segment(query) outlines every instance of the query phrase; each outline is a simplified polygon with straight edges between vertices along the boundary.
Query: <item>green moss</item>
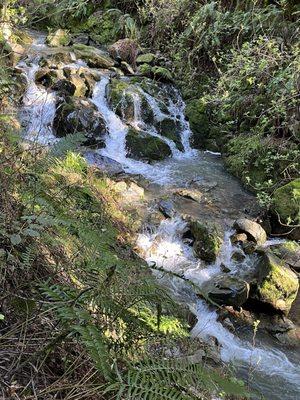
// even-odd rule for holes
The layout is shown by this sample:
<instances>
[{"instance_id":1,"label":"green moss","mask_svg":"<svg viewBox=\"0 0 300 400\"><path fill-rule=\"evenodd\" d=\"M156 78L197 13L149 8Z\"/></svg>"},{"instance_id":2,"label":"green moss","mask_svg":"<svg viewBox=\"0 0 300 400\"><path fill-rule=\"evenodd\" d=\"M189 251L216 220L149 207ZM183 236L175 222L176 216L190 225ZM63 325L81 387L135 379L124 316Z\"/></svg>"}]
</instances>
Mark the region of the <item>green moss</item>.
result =
<instances>
[{"instance_id":1,"label":"green moss","mask_svg":"<svg viewBox=\"0 0 300 400\"><path fill-rule=\"evenodd\" d=\"M273 210L279 214L280 218L283 223L289 223L300 224L300 178L294 180L287 184L281 187L274 192L273 199Z\"/></svg>"},{"instance_id":2,"label":"green moss","mask_svg":"<svg viewBox=\"0 0 300 400\"><path fill-rule=\"evenodd\" d=\"M193 133L193 143L194 147L202 149L206 147L207 140L209 136L210 132L210 126L208 118L206 114L206 107L204 102L200 99L195 99L187 102L186 111L186 115L189 121L191 129Z\"/></svg>"},{"instance_id":3,"label":"green moss","mask_svg":"<svg viewBox=\"0 0 300 400\"><path fill-rule=\"evenodd\" d=\"M153 64L156 58L155 54L151 53L147 53L145 54L139 55L136 60L137 64Z\"/></svg>"}]
</instances>

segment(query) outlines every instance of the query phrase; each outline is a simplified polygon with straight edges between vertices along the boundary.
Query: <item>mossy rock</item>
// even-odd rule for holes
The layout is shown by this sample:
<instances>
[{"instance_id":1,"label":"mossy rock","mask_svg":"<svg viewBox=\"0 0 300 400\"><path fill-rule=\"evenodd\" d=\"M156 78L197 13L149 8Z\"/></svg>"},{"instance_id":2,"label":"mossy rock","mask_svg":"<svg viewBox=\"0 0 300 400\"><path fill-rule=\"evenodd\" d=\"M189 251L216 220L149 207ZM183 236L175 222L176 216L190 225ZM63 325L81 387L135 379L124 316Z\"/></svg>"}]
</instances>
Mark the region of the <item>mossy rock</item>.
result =
<instances>
[{"instance_id":1,"label":"mossy rock","mask_svg":"<svg viewBox=\"0 0 300 400\"><path fill-rule=\"evenodd\" d=\"M147 54L142 54L137 57L136 62L138 65L145 64L149 64L153 65L155 61L156 57L156 55L152 53L145 53Z\"/></svg>"},{"instance_id":2,"label":"mossy rock","mask_svg":"<svg viewBox=\"0 0 300 400\"><path fill-rule=\"evenodd\" d=\"M120 24L119 22L123 15L121 11L117 9L112 9L105 12L97 11L91 15L88 19L84 24L79 27L82 32L83 30L88 32L91 39L97 43L103 45L105 45L113 43L119 39L122 33L119 28Z\"/></svg>"},{"instance_id":3,"label":"mossy rock","mask_svg":"<svg viewBox=\"0 0 300 400\"><path fill-rule=\"evenodd\" d=\"M116 79L112 79L108 86L108 101L111 107L115 112L119 116L124 120L129 121L134 118L134 105L132 96L128 92L130 87L129 83L122 80Z\"/></svg>"},{"instance_id":4,"label":"mossy rock","mask_svg":"<svg viewBox=\"0 0 300 400\"><path fill-rule=\"evenodd\" d=\"M85 140L84 144L88 146L101 147L105 146L105 140L107 133L106 125L102 115L91 101L87 99L72 97L68 97L63 101L58 103L53 125L57 137L63 137L70 134L81 133L85 136Z\"/></svg>"},{"instance_id":5,"label":"mossy rock","mask_svg":"<svg viewBox=\"0 0 300 400\"><path fill-rule=\"evenodd\" d=\"M76 56L81 59L87 62L87 63L90 67L101 68L108 68L108 69L113 67L115 63L113 59L105 52L95 47L91 46L87 46L83 44L74 44L73 47Z\"/></svg>"},{"instance_id":6,"label":"mossy rock","mask_svg":"<svg viewBox=\"0 0 300 400\"><path fill-rule=\"evenodd\" d=\"M218 275L214 277L203 285L201 289L206 298L219 305L225 305L229 306L238 307L242 306L247 300L249 295L249 284L245 281L233 276L227 275Z\"/></svg>"},{"instance_id":7,"label":"mossy rock","mask_svg":"<svg viewBox=\"0 0 300 400\"><path fill-rule=\"evenodd\" d=\"M47 42L48 46L53 47L67 46L70 44L71 40L71 39L68 32L67 31L62 29L59 29L54 32L49 34L46 39L46 44Z\"/></svg>"},{"instance_id":8,"label":"mossy rock","mask_svg":"<svg viewBox=\"0 0 300 400\"><path fill-rule=\"evenodd\" d=\"M187 102L185 113L190 125L193 135L192 142L194 147L198 149L204 149L215 150L215 146L211 146L210 139L211 141L211 128L209 120L207 113L207 108L205 103L200 99L195 99Z\"/></svg>"},{"instance_id":9,"label":"mossy rock","mask_svg":"<svg viewBox=\"0 0 300 400\"><path fill-rule=\"evenodd\" d=\"M274 192L273 199L273 210L280 215L280 220L284 223L300 224L300 178L298 178L281 187Z\"/></svg>"},{"instance_id":10,"label":"mossy rock","mask_svg":"<svg viewBox=\"0 0 300 400\"><path fill-rule=\"evenodd\" d=\"M285 262L287 264L294 269L299 271L300 269L300 243L299 245L296 241L292 241L288 240L283 243L282 243L275 245L270 246L270 251L275 255Z\"/></svg>"},{"instance_id":11,"label":"mossy rock","mask_svg":"<svg viewBox=\"0 0 300 400\"><path fill-rule=\"evenodd\" d=\"M262 302L270 306L275 310L288 314L293 302L296 298L299 287L298 276L279 258L270 252L266 252L262 250L260 253L260 257L257 268L258 273L257 288L252 296Z\"/></svg>"},{"instance_id":12,"label":"mossy rock","mask_svg":"<svg viewBox=\"0 0 300 400\"><path fill-rule=\"evenodd\" d=\"M180 122L175 120L171 118L166 118L156 123L156 127L159 133L163 136L171 140L176 144L177 148L181 151L183 150L183 146L181 140L180 131L181 127Z\"/></svg>"},{"instance_id":13,"label":"mossy rock","mask_svg":"<svg viewBox=\"0 0 300 400\"><path fill-rule=\"evenodd\" d=\"M195 240L193 247L195 255L201 259L205 261L210 263L215 261L221 249L222 242L222 238L217 229L214 225L206 223L204 224L196 220L192 220L189 225L191 233Z\"/></svg>"},{"instance_id":14,"label":"mossy rock","mask_svg":"<svg viewBox=\"0 0 300 400\"><path fill-rule=\"evenodd\" d=\"M156 137L150 135L145 132L135 130L130 128L127 134L126 139L126 143L127 155L131 158L150 162L155 161L160 161L165 159L171 156L171 151L168 145L160 139Z\"/></svg>"}]
</instances>

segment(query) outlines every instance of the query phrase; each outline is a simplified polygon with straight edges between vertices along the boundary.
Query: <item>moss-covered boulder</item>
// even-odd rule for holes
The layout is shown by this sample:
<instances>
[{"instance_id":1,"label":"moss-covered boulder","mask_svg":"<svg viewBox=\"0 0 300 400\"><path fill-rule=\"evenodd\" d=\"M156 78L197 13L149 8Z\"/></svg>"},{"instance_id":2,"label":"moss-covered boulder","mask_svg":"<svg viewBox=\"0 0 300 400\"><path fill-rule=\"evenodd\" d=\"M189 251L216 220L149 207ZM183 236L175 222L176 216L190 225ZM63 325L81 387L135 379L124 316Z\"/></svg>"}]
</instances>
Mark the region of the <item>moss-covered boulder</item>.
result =
<instances>
[{"instance_id":1,"label":"moss-covered boulder","mask_svg":"<svg viewBox=\"0 0 300 400\"><path fill-rule=\"evenodd\" d=\"M143 94L139 92L137 88L128 81L113 78L108 87L108 100L110 105L114 110L121 118L127 122L133 121L135 117L135 101L139 100L140 111L141 115L140 116L142 120L145 124L153 124L154 120L154 116L153 111L146 98Z\"/></svg>"},{"instance_id":2,"label":"moss-covered boulder","mask_svg":"<svg viewBox=\"0 0 300 400\"><path fill-rule=\"evenodd\" d=\"M270 252L261 250L259 257L259 261L257 267L257 284L254 291L251 296L263 303L271 307L275 310L288 314L289 311L293 302L296 298L299 287L298 276L279 258Z\"/></svg>"},{"instance_id":3,"label":"moss-covered boulder","mask_svg":"<svg viewBox=\"0 0 300 400\"><path fill-rule=\"evenodd\" d=\"M300 244L299 244L295 241L290 241L288 240L283 243L278 244L270 246L270 251L278 257L295 270L300 271Z\"/></svg>"},{"instance_id":4,"label":"moss-covered boulder","mask_svg":"<svg viewBox=\"0 0 300 400\"><path fill-rule=\"evenodd\" d=\"M207 108L205 102L201 99L195 99L187 102L185 112L187 118L190 124L190 127L193 133L193 139L192 137L193 146L198 149L205 149L210 147L210 142L209 144L211 134L210 125L207 113Z\"/></svg>"},{"instance_id":5,"label":"moss-covered boulder","mask_svg":"<svg viewBox=\"0 0 300 400\"><path fill-rule=\"evenodd\" d=\"M171 155L171 151L168 145L160 139L156 137L150 135L145 132L135 130L130 128L127 134L126 139L126 143L127 155L131 158L150 162L163 160Z\"/></svg>"},{"instance_id":6,"label":"moss-covered boulder","mask_svg":"<svg viewBox=\"0 0 300 400\"><path fill-rule=\"evenodd\" d=\"M273 210L279 215L282 222L285 223L300 224L300 177L279 188L274 192L273 199Z\"/></svg>"},{"instance_id":7,"label":"moss-covered boulder","mask_svg":"<svg viewBox=\"0 0 300 400\"><path fill-rule=\"evenodd\" d=\"M152 53L145 53L147 54L142 54L137 57L136 61L137 65L145 64L149 64L153 65L154 64L156 59L156 55Z\"/></svg>"},{"instance_id":8,"label":"moss-covered boulder","mask_svg":"<svg viewBox=\"0 0 300 400\"><path fill-rule=\"evenodd\" d=\"M46 44L47 42L48 46L53 47L67 46L70 44L71 40L71 39L68 32L67 31L62 29L59 29L54 32L49 34L46 39Z\"/></svg>"},{"instance_id":9,"label":"moss-covered boulder","mask_svg":"<svg viewBox=\"0 0 300 400\"><path fill-rule=\"evenodd\" d=\"M203 223L197 220L192 220L189 225L191 233L195 240L193 246L194 252L196 256L205 261L210 263L215 261L221 249L222 242L222 238L215 225L208 223Z\"/></svg>"},{"instance_id":10,"label":"moss-covered boulder","mask_svg":"<svg viewBox=\"0 0 300 400\"><path fill-rule=\"evenodd\" d=\"M166 118L160 121L157 121L155 125L159 133L163 136L175 142L176 145L179 150L183 150L183 146L181 140L180 132L181 128L180 122L174 119L170 118Z\"/></svg>"},{"instance_id":11,"label":"moss-covered boulder","mask_svg":"<svg viewBox=\"0 0 300 400\"><path fill-rule=\"evenodd\" d=\"M73 97L68 97L63 101L59 102L57 108L53 126L56 134L59 138L70 134L79 133L83 133L86 139L84 144L89 146L102 147L105 145L105 140L107 132L106 125L103 117L94 104L90 100Z\"/></svg>"},{"instance_id":12,"label":"moss-covered boulder","mask_svg":"<svg viewBox=\"0 0 300 400\"><path fill-rule=\"evenodd\" d=\"M113 67L115 63L113 59L105 52L97 48L92 46L88 46L81 44L74 44L73 47L74 52L77 58L81 59L87 62L87 63L90 67L101 68L109 68Z\"/></svg>"},{"instance_id":13,"label":"moss-covered boulder","mask_svg":"<svg viewBox=\"0 0 300 400\"><path fill-rule=\"evenodd\" d=\"M247 301L249 294L249 284L245 281L236 277L225 275L219 275L214 277L210 280L206 282L201 288L202 292L207 299L219 305L224 305L236 307L240 307L242 305Z\"/></svg>"}]
</instances>

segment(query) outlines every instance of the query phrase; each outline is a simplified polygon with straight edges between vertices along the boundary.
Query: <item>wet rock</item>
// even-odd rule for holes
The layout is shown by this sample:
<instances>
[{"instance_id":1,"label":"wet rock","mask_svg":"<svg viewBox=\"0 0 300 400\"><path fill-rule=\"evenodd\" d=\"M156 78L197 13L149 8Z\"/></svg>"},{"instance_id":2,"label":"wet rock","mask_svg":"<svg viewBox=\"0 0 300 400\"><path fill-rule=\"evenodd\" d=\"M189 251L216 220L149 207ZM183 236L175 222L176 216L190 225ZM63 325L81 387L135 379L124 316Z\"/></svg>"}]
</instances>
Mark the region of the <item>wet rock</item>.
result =
<instances>
[{"instance_id":1,"label":"wet rock","mask_svg":"<svg viewBox=\"0 0 300 400\"><path fill-rule=\"evenodd\" d=\"M126 138L126 147L128 156L134 159L148 161L159 161L171 156L171 150L168 145L159 138L151 136L145 132L137 131L133 129L129 129Z\"/></svg>"},{"instance_id":2,"label":"wet rock","mask_svg":"<svg viewBox=\"0 0 300 400\"><path fill-rule=\"evenodd\" d=\"M245 218L241 218L237 220L236 220L234 224L234 228L236 229L238 233L245 233L247 236L248 240L253 241L259 245L260 245L264 244L267 238L266 232L264 230L258 223Z\"/></svg>"},{"instance_id":3,"label":"wet rock","mask_svg":"<svg viewBox=\"0 0 300 400\"><path fill-rule=\"evenodd\" d=\"M298 277L285 263L272 253L267 251L261 250L257 267L257 288L252 292L251 297L271 307L275 310L282 312L287 315L293 303L296 298L299 287Z\"/></svg>"},{"instance_id":4,"label":"wet rock","mask_svg":"<svg viewBox=\"0 0 300 400\"><path fill-rule=\"evenodd\" d=\"M134 182L130 182L120 181L116 183L115 183L113 187L116 192L120 193L120 194L123 198L125 201L125 203L130 204L130 203L139 201L144 198L144 189L138 185Z\"/></svg>"},{"instance_id":5,"label":"wet rock","mask_svg":"<svg viewBox=\"0 0 300 400\"><path fill-rule=\"evenodd\" d=\"M78 75L76 74L72 74L70 77L70 82L74 85L76 89L75 88L74 96L79 97L84 97L86 94L88 90L88 89L85 83L85 80Z\"/></svg>"},{"instance_id":6,"label":"wet rock","mask_svg":"<svg viewBox=\"0 0 300 400\"><path fill-rule=\"evenodd\" d=\"M295 328L290 330L286 332L279 332L275 334L274 335L278 341L282 343L284 345L291 347L295 347L299 348L300 340L300 328L298 327Z\"/></svg>"},{"instance_id":7,"label":"wet rock","mask_svg":"<svg viewBox=\"0 0 300 400\"><path fill-rule=\"evenodd\" d=\"M260 328L266 329L269 332L273 334L278 333L282 333L287 332L295 328L295 326L292 321L283 315L270 315L262 314L264 315L260 315Z\"/></svg>"},{"instance_id":8,"label":"wet rock","mask_svg":"<svg viewBox=\"0 0 300 400\"><path fill-rule=\"evenodd\" d=\"M199 191L191 189L179 189L175 191L174 190L174 194L194 201L200 203L203 196Z\"/></svg>"},{"instance_id":9,"label":"wet rock","mask_svg":"<svg viewBox=\"0 0 300 400\"><path fill-rule=\"evenodd\" d=\"M47 42L48 46L53 47L67 46L70 44L71 40L71 39L67 31L62 29L59 29L54 32L55 33L51 33L47 36L46 40L46 44Z\"/></svg>"},{"instance_id":10,"label":"wet rock","mask_svg":"<svg viewBox=\"0 0 300 400\"><path fill-rule=\"evenodd\" d=\"M114 160L108 157L100 155L100 154L93 152L87 152L83 154L85 158L89 164L90 165L97 167L100 171L102 173L106 174L110 176L115 176L120 175L124 173L123 165Z\"/></svg>"},{"instance_id":11,"label":"wet rock","mask_svg":"<svg viewBox=\"0 0 300 400\"><path fill-rule=\"evenodd\" d=\"M135 67L136 63L136 60L138 52L138 48L137 44L134 40L126 38L127 39L122 39L116 42L108 48L111 57L115 60L119 62L125 62Z\"/></svg>"},{"instance_id":12,"label":"wet rock","mask_svg":"<svg viewBox=\"0 0 300 400\"><path fill-rule=\"evenodd\" d=\"M286 241L283 243L275 245L271 245L269 248L270 251L282 260L291 267L297 271L300 271L300 246L297 242L293 241Z\"/></svg>"},{"instance_id":13,"label":"wet rock","mask_svg":"<svg viewBox=\"0 0 300 400\"><path fill-rule=\"evenodd\" d=\"M134 69L129 65L131 64L129 64L124 61L122 61L120 65L121 70L127 75L135 75L135 73Z\"/></svg>"},{"instance_id":14,"label":"wet rock","mask_svg":"<svg viewBox=\"0 0 300 400\"><path fill-rule=\"evenodd\" d=\"M172 201L168 200L161 200L158 204L159 209L163 215L167 218L172 218L176 215L176 211L174 207L174 203Z\"/></svg>"},{"instance_id":15,"label":"wet rock","mask_svg":"<svg viewBox=\"0 0 300 400\"><path fill-rule=\"evenodd\" d=\"M73 47L74 52L77 57L87 62L87 63L90 67L101 68L109 68L113 67L115 63L113 59L105 52L95 47L83 45L84 44L74 44Z\"/></svg>"},{"instance_id":16,"label":"wet rock","mask_svg":"<svg viewBox=\"0 0 300 400\"><path fill-rule=\"evenodd\" d=\"M233 244L237 243L241 243L247 241L247 235L245 233L241 233L239 234L235 234L230 237L231 243Z\"/></svg>"},{"instance_id":17,"label":"wet rock","mask_svg":"<svg viewBox=\"0 0 300 400\"><path fill-rule=\"evenodd\" d=\"M55 132L58 137L62 137L68 134L72 134L78 132L83 133L86 139L84 145L102 147L105 145L105 140L107 133L105 122L100 112L96 110L96 106L89 100L72 97L67 97L64 101L59 103L54 120L54 125Z\"/></svg>"},{"instance_id":18,"label":"wet rock","mask_svg":"<svg viewBox=\"0 0 300 400\"><path fill-rule=\"evenodd\" d=\"M245 254L249 255L254 253L255 252L257 247L255 243L254 242L246 241L242 243L242 248Z\"/></svg>"},{"instance_id":19,"label":"wet rock","mask_svg":"<svg viewBox=\"0 0 300 400\"><path fill-rule=\"evenodd\" d=\"M215 261L220 251L222 243L221 235L219 233L215 225L206 222L205 224L200 222L201 221L193 220L189 222L189 227L192 235L195 239L193 246L194 252L196 256L205 261L210 263Z\"/></svg>"},{"instance_id":20,"label":"wet rock","mask_svg":"<svg viewBox=\"0 0 300 400\"><path fill-rule=\"evenodd\" d=\"M247 300L249 295L249 285L247 282L235 277L227 275L219 275L214 277L203 285L201 288L203 293L208 299L217 304L230 306L239 307L244 304Z\"/></svg>"},{"instance_id":21,"label":"wet rock","mask_svg":"<svg viewBox=\"0 0 300 400\"><path fill-rule=\"evenodd\" d=\"M245 260L245 254L244 254L240 251L236 251L232 254L231 259L236 262L241 262Z\"/></svg>"},{"instance_id":22,"label":"wet rock","mask_svg":"<svg viewBox=\"0 0 300 400\"><path fill-rule=\"evenodd\" d=\"M164 118L163 120L156 122L155 126L159 133L163 136L175 142L177 148L182 151L183 147L180 134L181 128L180 122L175 119L171 118Z\"/></svg>"},{"instance_id":23,"label":"wet rock","mask_svg":"<svg viewBox=\"0 0 300 400\"><path fill-rule=\"evenodd\" d=\"M220 267L222 271L222 272L226 273L230 273L231 271L231 269L227 267L224 263L221 263Z\"/></svg>"},{"instance_id":24,"label":"wet rock","mask_svg":"<svg viewBox=\"0 0 300 400\"><path fill-rule=\"evenodd\" d=\"M69 96L73 96L76 90L76 86L73 83L66 79L61 79L52 85L51 89L57 92L58 92L59 95L64 97Z\"/></svg>"},{"instance_id":25,"label":"wet rock","mask_svg":"<svg viewBox=\"0 0 300 400\"><path fill-rule=\"evenodd\" d=\"M74 36L72 39L73 44L79 44L88 45L89 43L90 38L89 37L87 34L81 34Z\"/></svg>"},{"instance_id":26,"label":"wet rock","mask_svg":"<svg viewBox=\"0 0 300 400\"><path fill-rule=\"evenodd\" d=\"M73 61L70 51L67 51L67 49L64 51L57 51L53 53L42 56L40 60L39 61L39 66L43 67L47 67L51 69L62 69L64 68L64 64L71 63Z\"/></svg>"}]
</instances>

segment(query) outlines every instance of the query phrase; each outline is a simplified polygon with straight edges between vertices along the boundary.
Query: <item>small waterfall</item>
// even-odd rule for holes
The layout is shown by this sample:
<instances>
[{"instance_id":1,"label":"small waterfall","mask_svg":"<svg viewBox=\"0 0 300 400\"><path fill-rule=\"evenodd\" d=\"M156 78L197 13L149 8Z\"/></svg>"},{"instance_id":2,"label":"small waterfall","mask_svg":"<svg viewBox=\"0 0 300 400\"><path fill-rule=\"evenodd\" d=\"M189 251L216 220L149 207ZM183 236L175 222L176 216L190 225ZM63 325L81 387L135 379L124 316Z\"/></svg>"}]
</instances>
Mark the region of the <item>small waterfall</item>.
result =
<instances>
[{"instance_id":1,"label":"small waterfall","mask_svg":"<svg viewBox=\"0 0 300 400\"><path fill-rule=\"evenodd\" d=\"M22 119L26 127L25 138L43 145L48 145L53 143L57 140L53 133L52 125L56 109L56 97L55 93L48 91L42 86L35 83L35 75L39 68L39 64L35 63L28 67L25 63L20 63L19 67L23 69L28 84L26 92L24 95L23 100L24 107L22 111Z\"/></svg>"},{"instance_id":2,"label":"small waterfall","mask_svg":"<svg viewBox=\"0 0 300 400\"><path fill-rule=\"evenodd\" d=\"M291 389L291 396L286 398L293 400L295 391L299 390L300 372L295 365L291 363L283 352L270 348L252 347L251 343L241 340L222 325L218 320L218 314L215 308L209 305L205 301L198 298L192 293L191 288L185 281L159 272L157 275L161 282L169 288L177 300L188 304L191 310L197 317L198 321L191 333L193 337L197 337L208 341L211 337L216 338L221 348L221 357L224 362L230 362L246 371L251 367L261 377L265 376L261 385L268 385L269 381L271 386L265 389L272 392L272 382L267 377L276 377L276 380L281 379L283 384L295 385L297 389ZM162 221L160 225L155 232L140 234L137 243L143 257L149 264L155 263L157 267L180 274L197 285L200 289L204 282L208 281L215 275L221 273L220 263L232 266L231 254L238 249L231 244L230 238L231 232L226 233L220 255L214 264L203 267L193 254L191 247L184 243L182 239L183 234L188 226L181 218L176 217ZM246 259L245 263L251 266L251 261Z\"/></svg>"},{"instance_id":3,"label":"small waterfall","mask_svg":"<svg viewBox=\"0 0 300 400\"><path fill-rule=\"evenodd\" d=\"M106 147L101 152L102 155L109 157L121 163L126 163L126 137L128 130L127 126L120 119L109 107L106 96L107 86L109 83L109 77L106 76L102 76L100 81L96 83L93 94L92 100L102 114L104 118L109 131L106 141Z\"/></svg>"}]
</instances>

